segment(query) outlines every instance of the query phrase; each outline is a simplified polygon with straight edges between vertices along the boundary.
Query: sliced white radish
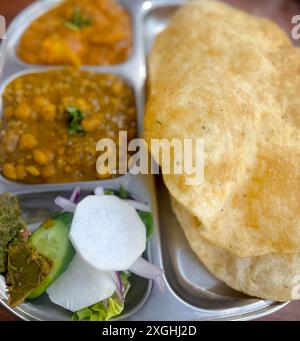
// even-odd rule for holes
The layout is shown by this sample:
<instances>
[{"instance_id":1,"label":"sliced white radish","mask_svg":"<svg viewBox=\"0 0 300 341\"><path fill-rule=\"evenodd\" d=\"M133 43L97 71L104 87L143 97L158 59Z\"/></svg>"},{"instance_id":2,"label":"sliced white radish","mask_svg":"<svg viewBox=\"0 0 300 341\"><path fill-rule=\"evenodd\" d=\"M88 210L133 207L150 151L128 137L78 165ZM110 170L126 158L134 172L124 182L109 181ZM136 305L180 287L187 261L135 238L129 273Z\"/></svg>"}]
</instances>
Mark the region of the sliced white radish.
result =
<instances>
[{"instance_id":1,"label":"sliced white radish","mask_svg":"<svg viewBox=\"0 0 300 341\"><path fill-rule=\"evenodd\" d=\"M112 296L116 289L116 286L108 273L99 271L94 268L79 256L76 254L68 268L47 290L50 300L54 303L70 311L74 312L97 303Z\"/></svg>"},{"instance_id":2,"label":"sliced white radish","mask_svg":"<svg viewBox=\"0 0 300 341\"><path fill-rule=\"evenodd\" d=\"M70 239L74 247L80 256L90 264L100 271L119 271L126 270L131 267L144 251L146 247L146 228L136 211L132 206L115 196L111 195L106 195L102 196L88 196L79 203L76 208L70 232Z\"/></svg>"},{"instance_id":3,"label":"sliced white radish","mask_svg":"<svg viewBox=\"0 0 300 341\"><path fill-rule=\"evenodd\" d=\"M100 195L105 195L105 193L104 188L100 187L97 187L94 191L95 195L102 196Z\"/></svg>"}]
</instances>

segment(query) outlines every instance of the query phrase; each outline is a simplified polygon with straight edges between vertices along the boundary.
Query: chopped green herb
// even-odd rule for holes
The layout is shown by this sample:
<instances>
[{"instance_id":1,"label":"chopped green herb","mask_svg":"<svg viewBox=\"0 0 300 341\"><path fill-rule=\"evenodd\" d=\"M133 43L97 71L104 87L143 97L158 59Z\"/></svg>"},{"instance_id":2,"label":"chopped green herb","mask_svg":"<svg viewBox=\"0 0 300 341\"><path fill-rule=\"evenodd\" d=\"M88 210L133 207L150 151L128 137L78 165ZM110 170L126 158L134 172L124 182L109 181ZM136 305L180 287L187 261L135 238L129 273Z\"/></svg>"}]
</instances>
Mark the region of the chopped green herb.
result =
<instances>
[{"instance_id":1,"label":"chopped green herb","mask_svg":"<svg viewBox=\"0 0 300 341\"><path fill-rule=\"evenodd\" d=\"M68 131L70 135L78 134L80 135L84 135L85 132L81 124L82 120L84 119L84 115L83 114L78 108L74 107L68 107L67 106L66 111L69 115L68 120L69 122Z\"/></svg>"},{"instance_id":2,"label":"chopped green herb","mask_svg":"<svg viewBox=\"0 0 300 341\"><path fill-rule=\"evenodd\" d=\"M70 29L74 30L78 30L83 28L87 26L91 26L92 22L90 19L84 18L83 17L81 13L81 10L79 6L77 6L74 10L72 17L69 21L65 23L65 26Z\"/></svg>"},{"instance_id":3,"label":"chopped green herb","mask_svg":"<svg viewBox=\"0 0 300 341\"><path fill-rule=\"evenodd\" d=\"M114 191L108 189L104 189L104 194L107 195L114 195L115 194Z\"/></svg>"},{"instance_id":4,"label":"chopped green herb","mask_svg":"<svg viewBox=\"0 0 300 341\"><path fill-rule=\"evenodd\" d=\"M128 199L128 194L124 187L122 186L121 185L119 191L115 190L114 192L114 190L104 189L104 194L107 195L115 195L119 197L119 198L125 200L123 199Z\"/></svg>"},{"instance_id":5,"label":"chopped green herb","mask_svg":"<svg viewBox=\"0 0 300 341\"><path fill-rule=\"evenodd\" d=\"M127 192L123 186L120 186L119 193L119 197L124 200L124 199L128 199L128 195Z\"/></svg>"},{"instance_id":6,"label":"chopped green herb","mask_svg":"<svg viewBox=\"0 0 300 341\"><path fill-rule=\"evenodd\" d=\"M149 212L138 211L138 213L146 228L146 237L148 242L151 238L154 232L154 226L153 217L151 213Z\"/></svg>"}]
</instances>

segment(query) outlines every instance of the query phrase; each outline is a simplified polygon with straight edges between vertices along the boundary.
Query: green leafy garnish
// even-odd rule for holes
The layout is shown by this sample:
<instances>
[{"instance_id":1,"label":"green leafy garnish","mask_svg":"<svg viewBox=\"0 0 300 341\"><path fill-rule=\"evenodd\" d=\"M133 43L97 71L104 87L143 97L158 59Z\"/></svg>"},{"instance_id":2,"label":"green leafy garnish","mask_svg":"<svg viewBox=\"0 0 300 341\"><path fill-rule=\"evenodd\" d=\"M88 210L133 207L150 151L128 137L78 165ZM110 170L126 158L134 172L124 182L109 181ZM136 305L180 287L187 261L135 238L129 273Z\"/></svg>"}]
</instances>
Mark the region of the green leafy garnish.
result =
<instances>
[{"instance_id":1,"label":"green leafy garnish","mask_svg":"<svg viewBox=\"0 0 300 341\"><path fill-rule=\"evenodd\" d=\"M153 217L151 213L149 212L138 211L138 213L146 228L146 237L148 242L151 238L154 232L154 228Z\"/></svg>"},{"instance_id":2,"label":"green leafy garnish","mask_svg":"<svg viewBox=\"0 0 300 341\"><path fill-rule=\"evenodd\" d=\"M76 7L75 8L72 17L69 21L65 23L65 26L70 29L74 30L78 30L83 28L87 26L91 26L92 22L91 19L83 18L82 13L81 15L81 10L79 6L78 6Z\"/></svg>"},{"instance_id":3,"label":"green leafy garnish","mask_svg":"<svg viewBox=\"0 0 300 341\"><path fill-rule=\"evenodd\" d=\"M107 195L114 195L115 194L113 190L105 189L104 190L104 194Z\"/></svg>"},{"instance_id":4,"label":"green leafy garnish","mask_svg":"<svg viewBox=\"0 0 300 341\"><path fill-rule=\"evenodd\" d=\"M127 192L123 186L120 186L119 193L119 195L120 199L124 199L122 200L128 199L128 195Z\"/></svg>"},{"instance_id":5,"label":"green leafy garnish","mask_svg":"<svg viewBox=\"0 0 300 341\"><path fill-rule=\"evenodd\" d=\"M129 279L131 275L131 273L129 272L121 272L120 275L121 279L123 283L125 295L125 297L128 292L131 286L131 284L129 280Z\"/></svg>"},{"instance_id":6,"label":"green leafy garnish","mask_svg":"<svg viewBox=\"0 0 300 341\"><path fill-rule=\"evenodd\" d=\"M70 135L78 134L80 135L84 135L85 132L81 124L82 120L84 119L84 115L83 114L78 108L70 106L66 108L66 112L69 114L68 123L69 121L68 131Z\"/></svg>"},{"instance_id":7,"label":"green leafy garnish","mask_svg":"<svg viewBox=\"0 0 300 341\"><path fill-rule=\"evenodd\" d=\"M81 309L73 314L72 320L77 321L85 320L96 321L108 321L112 318L116 316L121 314L124 308L124 303L116 296L112 296L112 297L104 301L98 303L90 307Z\"/></svg>"},{"instance_id":8,"label":"green leafy garnish","mask_svg":"<svg viewBox=\"0 0 300 341\"><path fill-rule=\"evenodd\" d=\"M108 321L122 313L124 309L124 304L115 293L113 296L107 299L89 307L81 309L73 314L72 320L77 321L83 320L98 321ZM130 288L130 283L128 279L130 274L121 273L121 277L125 290L125 297Z\"/></svg>"},{"instance_id":9,"label":"green leafy garnish","mask_svg":"<svg viewBox=\"0 0 300 341\"><path fill-rule=\"evenodd\" d=\"M119 191L115 190L117 191L106 189L104 189L104 194L107 195L114 195L118 197L123 200L126 199L128 199L128 194L124 187L122 186L121 185Z\"/></svg>"}]
</instances>

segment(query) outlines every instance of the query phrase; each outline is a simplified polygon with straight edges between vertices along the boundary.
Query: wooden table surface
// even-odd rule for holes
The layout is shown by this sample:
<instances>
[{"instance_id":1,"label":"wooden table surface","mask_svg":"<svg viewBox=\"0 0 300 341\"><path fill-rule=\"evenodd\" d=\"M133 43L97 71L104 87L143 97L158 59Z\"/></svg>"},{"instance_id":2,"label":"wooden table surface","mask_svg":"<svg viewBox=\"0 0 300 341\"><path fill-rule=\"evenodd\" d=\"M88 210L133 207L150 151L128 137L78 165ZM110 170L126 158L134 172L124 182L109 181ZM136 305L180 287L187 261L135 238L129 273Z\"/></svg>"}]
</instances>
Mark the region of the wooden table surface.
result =
<instances>
[{"instance_id":1,"label":"wooden table surface","mask_svg":"<svg viewBox=\"0 0 300 341\"><path fill-rule=\"evenodd\" d=\"M263 0L265 1L257 0L224 0L226 2L256 14L257 15L265 15L270 17L283 27L288 32L290 32L291 26L291 17L297 14L300 14L300 0ZM266 317L259 319L261 321L300 321L300 302L293 302L286 307L275 313ZM8 23L24 8L34 1L32 0L1 0L0 5L0 15L4 15ZM5 310L0 307L0 321L15 321L18 319ZM294 44L299 45L300 41L299 41Z\"/></svg>"}]
</instances>

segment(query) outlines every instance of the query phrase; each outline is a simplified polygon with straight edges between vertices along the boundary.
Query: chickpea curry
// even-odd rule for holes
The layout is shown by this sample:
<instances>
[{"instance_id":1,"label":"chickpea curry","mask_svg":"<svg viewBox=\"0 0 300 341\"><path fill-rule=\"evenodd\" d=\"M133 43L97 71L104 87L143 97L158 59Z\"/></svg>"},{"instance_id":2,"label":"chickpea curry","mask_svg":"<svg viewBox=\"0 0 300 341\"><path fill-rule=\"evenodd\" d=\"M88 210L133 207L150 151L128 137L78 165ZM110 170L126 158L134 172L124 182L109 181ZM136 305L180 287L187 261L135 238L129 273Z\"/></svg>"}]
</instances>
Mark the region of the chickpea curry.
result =
<instances>
[{"instance_id":1,"label":"chickpea curry","mask_svg":"<svg viewBox=\"0 0 300 341\"><path fill-rule=\"evenodd\" d=\"M122 63L127 59L131 52L132 44L132 30L130 17L126 10L113 0L66 0L60 5L51 10L37 19L30 25L21 38L18 48L18 54L21 59L27 63L32 64L63 65L71 65L78 66L83 64L88 65L110 65Z\"/></svg>"},{"instance_id":2,"label":"chickpea curry","mask_svg":"<svg viewBox=\"0 0 300 341\"><path fill-rule=\"evenodd\" d=\"M134 96L130 87L119 77L109 74L100 74L73 69L68 69L26 74L14 80L6 87L3 97L3 116L0 125L0 168L3 175L8 179L25 183L55 183L93 180L112 176L108 174L99 176L96 169L96 161L100 154L96 150L96 144L102 138L110 138L118 144L119 138L119 131L128 131L128 141L136 137L136 113Z\"/></svg>"}]
</instances>

